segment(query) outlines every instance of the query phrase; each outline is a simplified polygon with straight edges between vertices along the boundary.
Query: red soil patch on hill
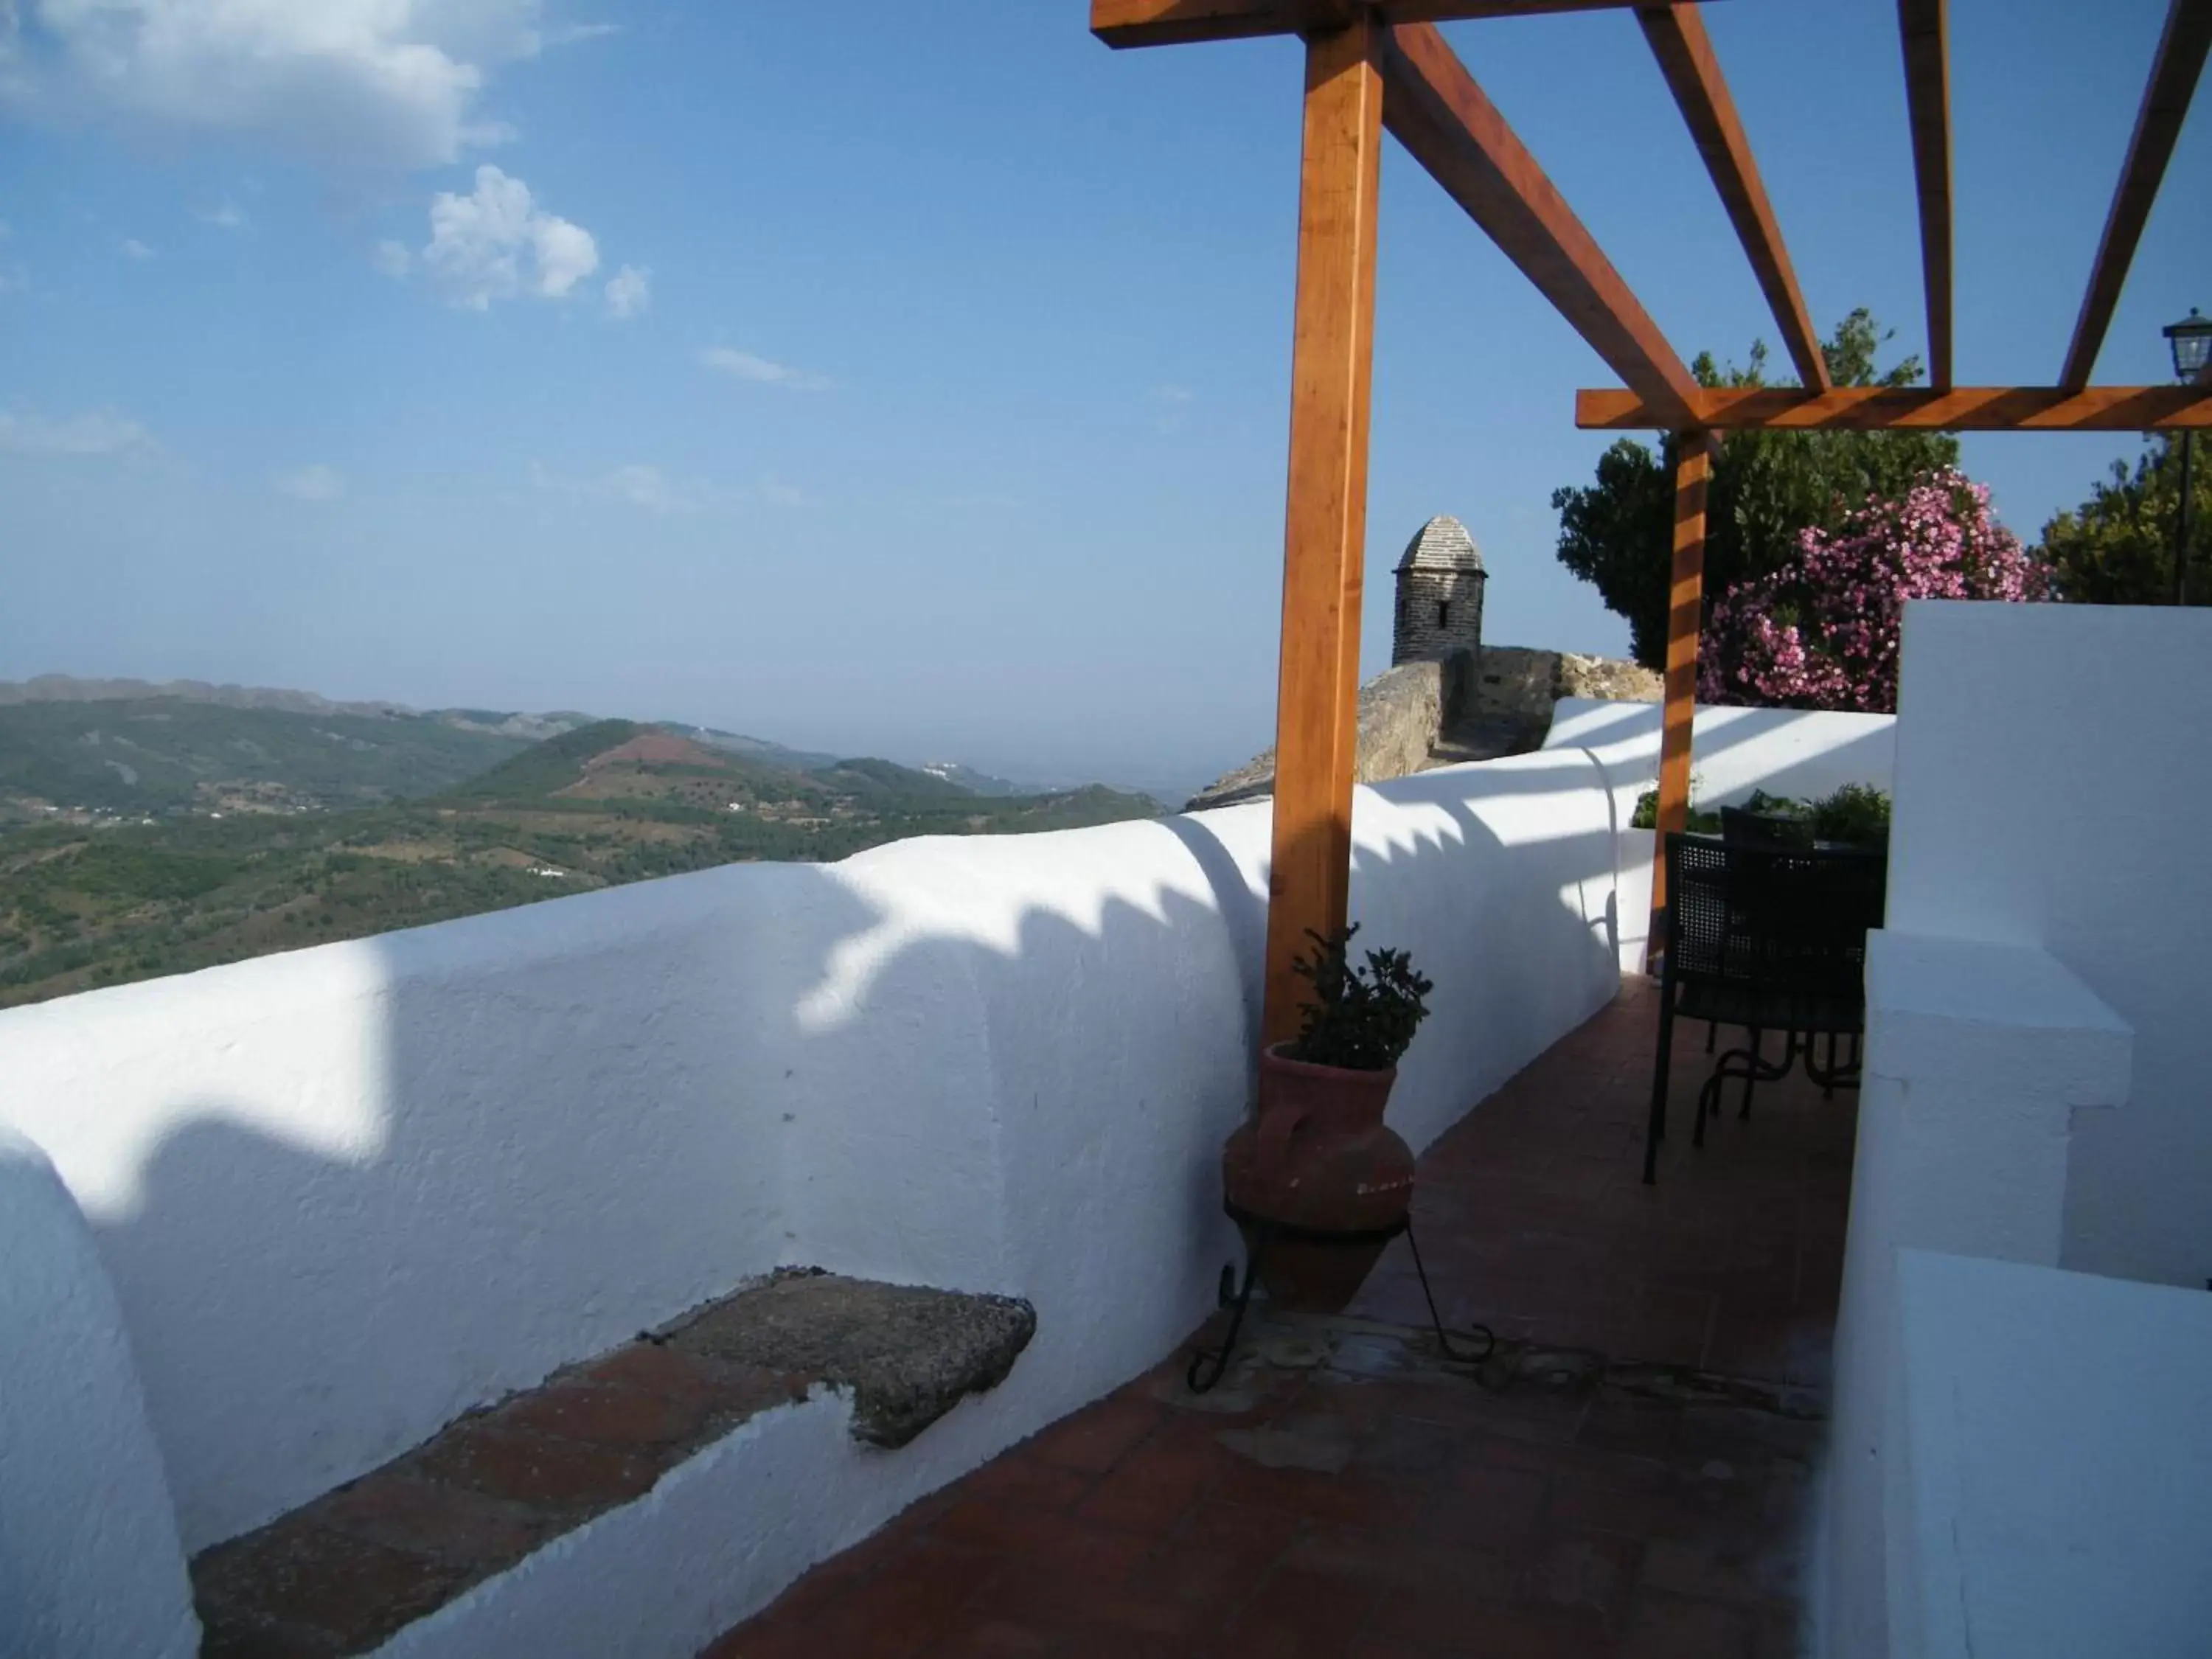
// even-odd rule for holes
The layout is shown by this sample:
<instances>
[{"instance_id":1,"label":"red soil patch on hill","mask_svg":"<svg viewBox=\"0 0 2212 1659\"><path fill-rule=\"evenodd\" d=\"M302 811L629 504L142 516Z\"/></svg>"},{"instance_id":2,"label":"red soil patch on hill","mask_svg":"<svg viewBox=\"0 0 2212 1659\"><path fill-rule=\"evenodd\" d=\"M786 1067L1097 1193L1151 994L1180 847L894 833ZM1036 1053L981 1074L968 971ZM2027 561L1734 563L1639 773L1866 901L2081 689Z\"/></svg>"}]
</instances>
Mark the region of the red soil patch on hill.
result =
<instances>
[{"instance_id":1,"label":"red soil patch on hill","mask_svg":"<svg viewBox=\"0 0 2212 1659\"><path fill-rule=\"evenodd\" d=\"M584 764L587 772L617 764L672 764L718 768L727 767L729 757L690 739L666 733L645 733L590 757Z\"/></svg>"}]
</instances>

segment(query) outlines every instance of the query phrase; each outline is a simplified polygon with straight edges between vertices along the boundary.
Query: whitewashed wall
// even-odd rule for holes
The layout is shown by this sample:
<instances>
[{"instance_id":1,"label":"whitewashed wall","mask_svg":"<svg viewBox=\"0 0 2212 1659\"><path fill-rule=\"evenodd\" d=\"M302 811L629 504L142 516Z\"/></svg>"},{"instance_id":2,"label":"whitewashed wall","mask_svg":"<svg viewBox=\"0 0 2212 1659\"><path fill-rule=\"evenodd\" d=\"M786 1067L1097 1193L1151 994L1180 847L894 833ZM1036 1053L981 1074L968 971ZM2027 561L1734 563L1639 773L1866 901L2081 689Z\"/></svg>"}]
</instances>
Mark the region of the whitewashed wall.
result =
<instances>
[{"instance_id":1,"label":"whitewashed wall","mask_svg":"<svg viewBox=\"0 0 2212 1659\"><path fill-rule=\"evenodd\" d=\"M2212 1021L2204 1018L2203 951L2212 934L2212 611L1920 602L1906 608L1887 918L1900 931L2041 946L2076 975L2135 1031L2133 1091L2127 1109L2081 1130L2072 1147L2062 1265L2100 1273L2202 1286L2212 1268L2212 1115L2205 1099L2212 1069Z\"/></svg>"},{"instance_id":2,"label":"whitewashed wall","mask_svg":"<svg viewBox=\"0 0 2212 1659\"><path fill-rule=\"evenodd\" d=\"M999 1444L1076 1407L1161 1357L1204 1315L1235 1241L1218 1210L1217 1149L1247 1104L1263 927L1266 805L1053 836L906 842L832 866L738 866L344 945L313 949L0 1014L0 1116L46 1149L94 1224L138 1356L188 1549L243 1531L417 1443L453 1417L782 1262L1031 1297L1041 1334L1000 1398ZM1372 939L1408 946L1437 981L1437 1013L1405 1066L1393 1117L1418 1146L1613 993L1609 799L1589 760L1571 751L1411 779L1359 793L1354 895Z\"/></svg>"},{"instance_id":3,"label":"whitewashed wall","mask_svg":"<svg viewBox=\"0 0 2212 1659\"><path fill-rule=\"evenodd\" d=\"M1219 1212L1218 1147L1248 1105L1264 927L1267 804L1045 836L908 841L833 866L735 866L0 1013L0 1118L45 1148L92 1224L135 1349L188 1550L246 1530L426 1438L449 1419L781 1263L1030 1297L1040 1334L1007 1384L932 1437L927 1479L943 1480L1157 1362L1205 1316L1236 1239ZM1364 944L1406 946L1437 983L1432 1017L1403 1066L1390 1117L1417 1149L1615 994L1620 793L1590 754L1571 747L1407 778L1358 792L1352 895Z\"/></svg>"},{"instance_id":4,"label":"whitewashed wall","mask_svg":"<svg viewBox=\"0 0 2212 1659\"><path fill-rule=\"evenodd\" d=\"M1893 780L1895 716L1702 706L1695 709L1692 728L1692 805L1705 811L1741 803L1755 790L1799 799L1822 797L1850 782L1890 791ZM1658 705L1566 699L1558 703L1545 750L1580 750L1602 770L1611 793L1616 824L1620 968L1626 973L1643 970L1648 939L1656 832L1629 828L1640 795L1656 786L1662 713Z\"/></svg>"},{"instance_id":5,"label":"whitewashed wall","mask_svg":"<svg viewBox=\"0 0 2212 1659\"><path fill-rule=\"evenodd\" d=\"M1911 1565L1892 1597L1891 1659L2074 1659L2097 1654L2138 1659L2197 1659L2212 1645L2212 1576L2205 1572L2204 1541L2212 1535L2212 1298L2199 1291L1960 1256L1906 1251L1899 1262L1897 1416L1908 1455L1893 1466L1888 1510L1899 1559Z\"/></svg>"},{"instance_id":6,"label":"whitewashed wall","mask_svg":"<svg viewBox=\"0 0 2212 1659\"><path fill-rule=\"evenodd\" d=\"M1903 1408L1898 1265L1901 1252L1931 1249L2051 1267L2061 1256L2069 1155L2079 1137L2128 1100L2131 1036L2124 1023L2050 954L2034 947L1878 931L1869 936L1864 1083L1860 1095L1851 1203L1835 1344L1834 1382L1815 1620L1823 1652L1835 1659L1884 1659L1896 1606L1913 1600L1925 1580L1889 1515L1893 1494L1914 1485Z\"/></svg>"},{"instance_id":7,"label":"whitewashed wall","mask_svg":"<svg viewBox=\"0 0 2212 1659\"><path fill-rule=\"evenodd\" d=\"M14 1132L0 1127L0 1654L51 1659L190 1659L200 1639L162 1464L112 1289L81 1212L41 1152Z\"/></svg>"}]
</instances>

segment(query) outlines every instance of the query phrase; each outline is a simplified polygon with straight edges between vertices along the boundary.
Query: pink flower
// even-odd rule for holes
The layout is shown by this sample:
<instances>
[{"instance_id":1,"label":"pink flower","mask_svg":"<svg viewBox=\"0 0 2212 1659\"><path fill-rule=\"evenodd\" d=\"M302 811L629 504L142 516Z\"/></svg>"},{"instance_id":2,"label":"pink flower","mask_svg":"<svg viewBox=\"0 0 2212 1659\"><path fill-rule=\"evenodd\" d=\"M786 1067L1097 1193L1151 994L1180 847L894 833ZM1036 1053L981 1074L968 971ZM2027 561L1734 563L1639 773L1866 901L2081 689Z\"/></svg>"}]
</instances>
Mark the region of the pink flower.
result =
<instances>
[{"instance_id":1,"label":"pink flower","mask_svg":"<svg viewBox=\"0 0 2212 1659\"><path fill-rule=\"evenodd\" d=\"M1990 514L1988 489L1948 468L1921 478L1899 501L1868 501L1832 536L1814 528L1801 532L1796 558L1766 576L1739 584L1714 602L1700 644L1699 698L1706 702L1890 712L1895 709L1899 632L1904 603L1919 597L2026 602L2047 598L2045 575L2014 535Z\"/></svg>"}]
</instances>

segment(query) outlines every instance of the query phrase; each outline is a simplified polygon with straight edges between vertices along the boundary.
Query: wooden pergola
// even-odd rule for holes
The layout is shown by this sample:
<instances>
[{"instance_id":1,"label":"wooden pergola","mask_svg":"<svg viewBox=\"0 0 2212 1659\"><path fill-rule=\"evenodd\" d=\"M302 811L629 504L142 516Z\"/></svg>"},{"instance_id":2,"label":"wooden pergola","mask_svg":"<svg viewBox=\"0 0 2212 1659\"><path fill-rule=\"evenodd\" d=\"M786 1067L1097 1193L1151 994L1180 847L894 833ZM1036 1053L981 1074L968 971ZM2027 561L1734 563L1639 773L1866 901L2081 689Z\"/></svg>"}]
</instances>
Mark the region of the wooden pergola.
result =
<instances>
[{"instance_id":1,"label":"wooden pergola","mask_svg":"<svg viewBox=\"0 0 2212 1659\"><path fill-rule=\"evenodd\" d=\"M2056 385L1961 388L1953 380L1952 184L1947 0L1897 0L1918 199L1931 385L1906 390L1834 387L1755 161L1696 4L1611 0L1091 0L1092 32L1116 49L1297 33L1305 41L1306 64L1264 1041L1295 1035L1299 984L1290 969L1310 930L1328 933L1345 924L1348 895L1382 132L1390 131L1619 375L1626 388L1580 391L1575 410L1581 428L1670 430L1677 435L1676 499L1659 800L1662 831L1686 822L1707 490L1716 433L1743 428L2152 431L2212 427L2212 386L2090 386L2090 374L2212 42L2212 0L2172 0L2064 364ZM1632 9L1749 259L1802 383L1798 388L1703 389L1435 25L1446 21L1597 9ZM1665 904L1662 859L1654 866L1654 915Z\"/></svg>"}]
</instances>

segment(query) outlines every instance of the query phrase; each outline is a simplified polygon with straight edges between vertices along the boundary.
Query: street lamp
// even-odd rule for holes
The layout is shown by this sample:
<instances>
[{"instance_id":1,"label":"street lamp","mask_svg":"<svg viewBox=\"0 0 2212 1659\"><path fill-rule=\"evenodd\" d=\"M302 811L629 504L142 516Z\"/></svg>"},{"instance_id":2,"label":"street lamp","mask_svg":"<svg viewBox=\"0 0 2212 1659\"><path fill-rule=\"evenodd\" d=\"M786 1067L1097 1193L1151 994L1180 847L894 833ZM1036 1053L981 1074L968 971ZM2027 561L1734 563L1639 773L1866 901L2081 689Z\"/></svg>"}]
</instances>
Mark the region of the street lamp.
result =
<instances>
[{"instance_id":1,"label":"street lamp","mask_svg":"<svg viewBox=\"0 0 2212 1659\"><path fill-rule=\"evenodd\" d=\"M2185 384L2195 383L2204 374L2208 361L2212 361L2212 324L2193 307L2186 319L2161 331L2169 342L2176 378ZM2172 604L2184 605L2192 516L2193 429L2185 428L2181 435L2180 495L2177 523Z\"/></svg>"}]
</instances>

